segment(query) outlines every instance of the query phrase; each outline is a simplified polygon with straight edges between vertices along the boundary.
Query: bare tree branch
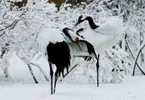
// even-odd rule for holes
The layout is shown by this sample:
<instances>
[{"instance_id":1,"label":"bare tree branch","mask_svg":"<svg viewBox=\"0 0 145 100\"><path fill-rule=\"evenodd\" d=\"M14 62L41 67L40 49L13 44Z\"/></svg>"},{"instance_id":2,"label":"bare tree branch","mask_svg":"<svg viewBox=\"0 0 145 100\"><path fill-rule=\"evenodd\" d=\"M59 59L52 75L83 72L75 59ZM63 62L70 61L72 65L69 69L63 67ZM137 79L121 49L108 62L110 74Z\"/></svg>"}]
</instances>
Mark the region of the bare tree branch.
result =
<instances>
[{"instance_id":1,"label":"bare tree branch","mask_svg":"<svg viewBox=\"0 0 145 100\"><path fill-rule=\"evenodd\" d=\"M36 66L40 71L43 75L46 81L49 81L49 77L48 79L47 75L45 75L45 74L41 67L38 65L31 62L30 65Z\"/></svg>"},{"instance_id":2,"label":"bare tree branch","mask_svg":"<svg viewBox=\"0 0 145 100\"><path fill-rule=\"evenodd\" d=\"M16 24L21 20L20 18L15 20L11 23L11 24L2 29L0 29L0 31L3 31L7 29L11 30L15 28ZM26 12L25 10L19 17L22 17Z\"/></svg>"},{"instance_id":3,"label":"bare tree branch","mask_svg":"<svg viewBox=\"0 0 145 100\"><path fill-rule=\"evenodd\" d=\"M31 64L27 64L29 70L32 76L35 83L38 84L39 83L36 78L34 74L30 65Z\"/></svg>"},{"instance_id":4,"label":"bare tree branch","mask_svg":"<svg viewBox=\"0 0 145 100\"><path fill-rule=\"evenodd\" d=\"M133 74L132 74L134 77L135 73L135 68L139 57L141 53L145 46L145 44L143 44L139 49L139 50L136 57L133 70Z\"/></svg>"},{"instance_id":5,"label":"bare tree branch","mask_svg":"<svg viewBox=\"0 0 145 100\"><path fill-rule=\"evenodd\" d=\"M16 20L9 25L2 29L0 29L0 31L3 31L7 29L11 29L10 30L14 28L14 27L18 22L20 20Z\"/></svg>"},{"instance_id":6,"label":"bare tree branch","mask_svg":"<svg viewBox=\"0 0 145 100\"><path fill-rule=\"evenodd\" d=\"M129 45L128 41L125 39L126 45L133 59L134 61L135 59L135 58ZM137 62L136 63L136 64L139 69L144 76L145 74L145 73L141 68ZM134 68L134 70L135 70L135 69Z\"/></svg>"}]
</instances>

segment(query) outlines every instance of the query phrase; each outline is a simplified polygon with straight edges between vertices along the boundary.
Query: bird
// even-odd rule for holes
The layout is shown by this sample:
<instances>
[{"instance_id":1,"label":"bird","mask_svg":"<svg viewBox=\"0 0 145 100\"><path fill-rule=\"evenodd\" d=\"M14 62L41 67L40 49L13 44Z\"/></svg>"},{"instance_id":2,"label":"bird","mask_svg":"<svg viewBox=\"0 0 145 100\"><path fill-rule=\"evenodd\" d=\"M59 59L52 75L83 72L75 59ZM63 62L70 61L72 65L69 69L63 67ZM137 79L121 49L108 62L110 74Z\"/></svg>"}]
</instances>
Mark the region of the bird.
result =
<instances>
[{"instance_id":1,"label":"bird","mask_svg":"<svg viewBox=\"0 0 145 100\"><path fill-rule=\"evenodd\" d=\"M114 45L122 38L122 34L124 31L125 27L123 25L123 20L118 17L114 16L106 18L103 24L97 25L96 25L91 16L86 16L84 19L82 15L80 15L78 19L76 24L73 26L77 27L79 24L79 27L86 27L83 30L82 32L81 30L81 36L85 38L84 39L88 41L94 45L96 51L100 53L104 52L105 50L110 48ZM85 26L87 25L80 24L85 21L86 20L87 20L89 25L89 27L87 27Z\"/></svg>"}]
</instances>

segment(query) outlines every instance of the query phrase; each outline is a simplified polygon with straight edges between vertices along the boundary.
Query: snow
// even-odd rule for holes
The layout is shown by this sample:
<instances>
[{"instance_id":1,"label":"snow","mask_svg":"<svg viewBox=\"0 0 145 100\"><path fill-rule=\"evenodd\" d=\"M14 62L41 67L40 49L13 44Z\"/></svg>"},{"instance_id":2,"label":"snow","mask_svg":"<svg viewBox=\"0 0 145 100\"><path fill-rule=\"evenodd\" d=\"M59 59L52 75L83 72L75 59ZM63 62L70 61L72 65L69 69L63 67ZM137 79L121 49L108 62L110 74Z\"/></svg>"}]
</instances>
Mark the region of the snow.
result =
<instances>
[{"instance_id":1,"label":"snow","mask_svg":"<svg viewBox=\"0 0 145 100\"><path fill-rule=\"evenodd\" d=\"M3 100L97 100L95 99L100 100L144 100L145 98L145 94L144 96L145 90L145 84L144 86L145 81L145 77L138 76L134 77L129 77L125 78L124 82L119 84L101 84L97 89L96 84L77 84L59 83L57 86L56 94L54 95L50 95L50 88L49 83L41 83L37 85L31 84L26 84L18 83L8 84L7 82L3 83L0 83L0 98Z\"/></svg>"},{"instance_id":2,"label":"snow","mask_svg":"<svg viewBox=\"0 0 145 100\"><path fill-rule=\"evenodd\" d=\"M104 19L104 23L103 24L102 23L100 27L96 29L98 32L98 33L101 32L100 34L104 33L104 35L117 35L122 33L123 31L124 33L124 29L125 29L123 24L123 20L117 16L114 16L110 17L106 18L108 19Z\"/></svg>"}]
</instances>

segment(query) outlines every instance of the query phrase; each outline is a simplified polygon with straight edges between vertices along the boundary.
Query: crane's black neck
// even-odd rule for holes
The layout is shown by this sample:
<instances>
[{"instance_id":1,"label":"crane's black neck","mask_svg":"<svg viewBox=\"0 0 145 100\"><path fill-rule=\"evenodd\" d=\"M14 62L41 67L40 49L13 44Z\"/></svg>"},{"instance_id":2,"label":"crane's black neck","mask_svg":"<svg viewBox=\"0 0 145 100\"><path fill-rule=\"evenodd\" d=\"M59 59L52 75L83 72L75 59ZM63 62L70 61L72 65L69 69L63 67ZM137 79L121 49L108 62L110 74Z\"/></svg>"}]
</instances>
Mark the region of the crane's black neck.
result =
<instances>
[{"instance_id":1,"label":"crane's black neck","mask_svg":"<svg viewBox=\"0 0 145 100\"><path fill-rule=\"evenodd\" d=\"M76 26L86 20L87 20L89 24L92 29L95 29L99 27L100 26L96 25L92 17L90 16L85 17L87 18L81 19L83 18L82 14L80 17L79 15L78 21L75 26Z\"/></svg>"},{"instance_id":2,"label":"crane's black neck","mask_svg":"<svg viewBox=\"0 0 145 100\"><path fill-rule=\"evenodd\" d=\"M64 28L62 31L65 35L68 39L69 38L70 41L74 41L73 40L71 36L68 31L72 29L68 28Z\"/></svg>"},{"instance_id":3,"label":"crane's black neck","mask_svg":"<svg viewBox=\"0 0 145 100\"><path fill-rule=\"evenodd\" d=\"M89 16L87 17L83 20L87 20L91 28L94 29L98 28L99 26L95 24L95 23L92 17Z\"/></svg>"}]
</instances>

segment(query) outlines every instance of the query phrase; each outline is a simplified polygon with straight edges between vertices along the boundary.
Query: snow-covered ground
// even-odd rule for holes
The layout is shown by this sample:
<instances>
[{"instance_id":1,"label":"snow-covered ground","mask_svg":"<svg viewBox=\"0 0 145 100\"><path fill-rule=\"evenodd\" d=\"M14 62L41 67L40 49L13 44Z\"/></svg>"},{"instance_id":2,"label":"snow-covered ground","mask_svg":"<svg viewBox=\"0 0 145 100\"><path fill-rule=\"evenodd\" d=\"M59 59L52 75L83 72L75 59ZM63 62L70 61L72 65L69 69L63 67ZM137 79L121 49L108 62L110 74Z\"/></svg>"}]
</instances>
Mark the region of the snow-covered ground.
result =
<instances>
[{"instance_id":1,"label":"snow-covered ground","mask_svg":"<svg viewBox=\"0 0 145 100\"><path fill-rule=\"evenodd\" d=\"M144 96L145 90L145 84L144 86L145 81L145 77L143 76L138 76L134 77L129 77L124 79L123 83L119 84L101 84L101 85L98 89L95 84L77 84L59 83L57 87L57 90L55 95L50 95L50 85L49 83L45 83L36 85L32 84L24 84L18 83L8 84L9 82L4 83L0 83L0 99L3 100L144 100L145 98L145 94Z\"/></svg>"}]
</instances>

